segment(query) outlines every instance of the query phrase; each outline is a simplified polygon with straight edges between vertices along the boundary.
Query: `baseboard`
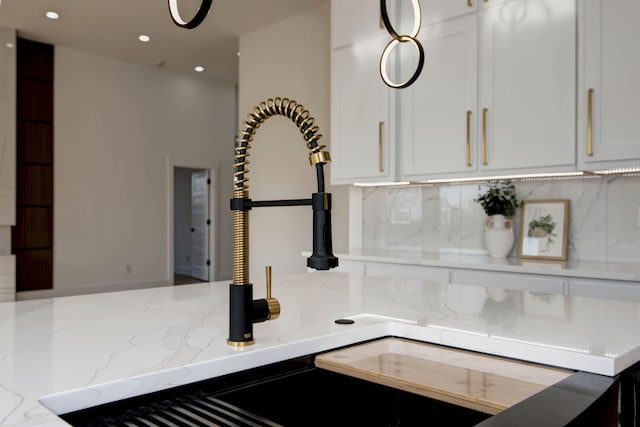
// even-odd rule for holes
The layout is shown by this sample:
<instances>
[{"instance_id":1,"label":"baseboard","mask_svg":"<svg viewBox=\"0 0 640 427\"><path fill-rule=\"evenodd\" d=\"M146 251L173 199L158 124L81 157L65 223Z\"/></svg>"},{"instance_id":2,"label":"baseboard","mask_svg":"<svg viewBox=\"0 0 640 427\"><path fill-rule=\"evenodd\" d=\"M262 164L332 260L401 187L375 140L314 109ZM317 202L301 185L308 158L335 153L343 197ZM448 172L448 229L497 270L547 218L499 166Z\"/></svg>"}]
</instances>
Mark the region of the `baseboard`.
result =
<instances>
[{"instance_id":1,"label":"baseboard","mask_svg":"<svg viewBox=\"0 0 640 427\"><path fill-rule=\"evenodd\" d=\"M173 280L160 279L134 282L124 282L83 286L42 290L26 291L16 292L16 300L26 300L44 298L60 297L76 295L111 292L141 289L169 286L173 286Z\"/></svg>"}]
</instances>

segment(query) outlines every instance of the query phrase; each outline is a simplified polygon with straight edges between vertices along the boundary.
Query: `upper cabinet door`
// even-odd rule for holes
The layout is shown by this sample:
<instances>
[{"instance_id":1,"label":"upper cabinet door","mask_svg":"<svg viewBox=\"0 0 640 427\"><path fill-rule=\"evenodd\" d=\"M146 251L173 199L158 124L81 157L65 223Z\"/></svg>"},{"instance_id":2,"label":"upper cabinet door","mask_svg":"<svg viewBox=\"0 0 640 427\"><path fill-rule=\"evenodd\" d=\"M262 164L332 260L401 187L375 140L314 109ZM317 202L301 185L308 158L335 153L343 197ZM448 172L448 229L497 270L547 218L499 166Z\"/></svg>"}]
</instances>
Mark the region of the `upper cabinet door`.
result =
<instances>
[{"instance_id":1,"label":"upper cabinet door","mask_svg":"<svg viewBox=\"0 0 640 427\"><path fill-rule=\"evenodd\" d=\"M639 166L640 152L640 57L638 45L640 38L640 0L585 0L580 16L581 20L580 35L583 42L582 62L584 73L578 94L579 115L578 136L578 159L581 167L586 169Z\"/></svg>"},{"instance_id":2,"label":"upper cabinet door","mask_svg":"<svg viewBox=\"0 0 640 427\"><path fill-rule=\"evenodd\" d=\"M479 3L481 8L488 8L498 6L504 4L505 2L514 1L512 0L478 0Z\"/></svg>"},{"instance_id":3,"label":"upper cabinet door","mask_svg":"<svg viewBox=\"0 0 640 427\"><path fill-rule=\"evenodd\" d=\"M478 10L478 4L482 2L482 0L421 0L420 3L423 16L422 19L422 24L427 25L444 22L449 19L457 17L466 14L474 12Z\"/></svg>"},{"instance_id":4,"label":"upper cabinet door","mask_svg":"<svg viewBox=\"0 0 640 427\"><path fill-rule=\"evenodd\" d=\"M382 81L379 71L380 56L389 38L384 36L334 49L332 54L331 95L331 184L348 184L356 182L370 182L389 181L394 179L394 145L395 141L392 137L394 124L390 120L390 90Z\"/></svg>"},{"instance_id":5,"label":"upper cabinet door","mask_svg":"<svg viewBox=\"0 0 640 427\"><path fill-rule=\"evenodd\" d=\"M550 171L553 167L567 169L575 168L575 139L576 37L576 9L575 0L512 0L497 6L480 9L480 52L479 50L480 76L478 123L479 135L479 160L481 169L492 170L496 169L525 171L543 167Z\"/></svg>"},{"instance_id":6,"label":"upper cabinet door","mask_svg":"<svg viewBox=\"0 0 640 427\"><path fill-rule=\"evenodd\" d=\"M334 48L380 36L387 33L382 22L380 12L380 3L376 0L331 0L331 46Z\"/></svg>"},{"instance_id":7,"label":"upper cabinet door","mask_svg":"<svg viewBox=\"0 0 640 427\"><path fill-rule=\"evenodd\" d=\"M455 176L477 170L477 164L475 160L476 143L477 65L477 15L472 14L421 28L419 37L426 54L426 62L420 77L409 87L400 91L400 115L401 167L403 179L414 180L429 178L435 174L441 177L451 174ZM412 70L416 65L406 63Z\"/></svg>"}]
</instances>

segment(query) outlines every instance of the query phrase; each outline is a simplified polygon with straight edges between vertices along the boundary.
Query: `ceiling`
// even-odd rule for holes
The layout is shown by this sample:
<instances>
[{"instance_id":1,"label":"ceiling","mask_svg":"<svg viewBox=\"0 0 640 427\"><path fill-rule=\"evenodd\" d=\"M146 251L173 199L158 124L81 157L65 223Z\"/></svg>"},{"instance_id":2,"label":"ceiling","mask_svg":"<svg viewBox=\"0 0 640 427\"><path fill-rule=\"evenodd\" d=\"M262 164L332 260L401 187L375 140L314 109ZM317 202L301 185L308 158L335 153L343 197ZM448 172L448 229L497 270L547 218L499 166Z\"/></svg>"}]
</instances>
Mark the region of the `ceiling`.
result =
<instances>
[{"instance_id":1,"label":"ceiling","mask_svg":"<svg viewBox=\"0 0 640 427\"><path fill-rule=\"evenodd\" d=\"M171 21L167 0L0 0L0 26L15 28L19 37L107 56L144 63L188 73L195 73L194 66L201 65L206 69L200 76L237 83L238 73L238 37L312 8L329 0L214 0L212 8L202 24L193 29L180 28ZM181 14L186 21L193 16L201 4L201 0L178 0ZM61 19L53 20L45 18L45 13L51 10L58 12ZM143 43L137 40L139 34L151 35L151 42Z\"/></svg>"}]
</instances>

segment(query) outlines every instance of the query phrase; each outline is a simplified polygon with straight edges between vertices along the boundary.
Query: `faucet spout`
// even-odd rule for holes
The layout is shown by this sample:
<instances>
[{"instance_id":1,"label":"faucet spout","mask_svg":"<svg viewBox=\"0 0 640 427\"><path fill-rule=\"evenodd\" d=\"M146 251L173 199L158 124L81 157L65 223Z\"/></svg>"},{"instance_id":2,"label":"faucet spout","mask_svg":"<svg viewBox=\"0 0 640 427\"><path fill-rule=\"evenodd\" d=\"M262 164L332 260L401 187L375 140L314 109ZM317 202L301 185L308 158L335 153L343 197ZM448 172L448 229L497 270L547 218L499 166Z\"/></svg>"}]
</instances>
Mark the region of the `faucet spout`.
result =
<instances>
[{"instance_id":1,"label":"faucet spout","mask_svg":"<svg viewBox=\"0 0 640 427\"><path fill-rule=\"evenodd\" d=\"M327 193L314 193L312 196L313 218L313 250L312 254L307 260L307 266L317 270L327 270L338 266L338 258L334 256L332 252L331 211L331 194Z\"/></svg>"},{"instance_id":2,"label":"faucet spout","mask_svg":"<svg viewBox=\"0 0 640 427\"><path fill-rule=\"evenodd\" d=\"M277 206L311 205L313 210L313 253L307 260L307 266L319 270L327 270L338 266L338 258L333 255L331 232L331 194L325 191L323 166L330 160L329 152L324 150L326 146L318 144L321 135L314 119L302 105L287 98L274 98L261 103L247 117L236 141L234 153L234 186L231 207L233 214L233 282L230 286L230 316L228 344L237 347L254 344L253 324L277 318L281 312L279 302L269 294L266 299L253 300L252 284L249 279L249 212L252 207ZM287 116L294 122L301 132L309 150L309 160L311 165L315 165L318 185L318 191L309 199L266 201L253 201L249 199L247 169L250 144L257 129L266 119L276 115Z\"/></svg>"}]
</instances>

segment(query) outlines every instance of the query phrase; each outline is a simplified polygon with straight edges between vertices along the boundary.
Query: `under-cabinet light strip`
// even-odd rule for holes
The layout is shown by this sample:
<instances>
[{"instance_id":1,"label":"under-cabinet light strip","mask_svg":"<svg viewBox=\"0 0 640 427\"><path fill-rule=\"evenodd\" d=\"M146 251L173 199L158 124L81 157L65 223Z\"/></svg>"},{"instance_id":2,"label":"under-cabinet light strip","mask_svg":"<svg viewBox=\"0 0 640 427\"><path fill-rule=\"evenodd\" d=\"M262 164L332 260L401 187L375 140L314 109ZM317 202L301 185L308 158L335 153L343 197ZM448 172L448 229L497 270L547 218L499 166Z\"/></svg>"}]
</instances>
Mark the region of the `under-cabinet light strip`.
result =
<instances>
[{"instance_id":1,"label":"under-cabinet light strip","mask_svg":"<svg viewBox=\"0 0 640 427\"><path fill-rule=\"evenodd\" d=\"M365 183L354 183L355 186L365 187L386 186L403 186L414 184L416 183L405 181L401 182L387 182Z\"/></svg>"},{"instance_id":2,"label":"under-cabinet light strip","mask_svg":"<svg viewBox=\"0 0 640 427\"><path fill-rule=\"evenodd\" d=\"M485 181L489 180L510 179L545 178L568 177L583 176L587 174L585 171L572 171L570 172L547 173L531 174L518 174L494 176L478 177L447 179L439 179L420 181L422 183L430 183L434 184L439 183L472 182Z\"/></svg>"},{"instance_id":3,"label":"under-cabinet light strip","mask_svg":"<svg viewBox=\"0 0 640 427\"><path fill-rule=\"evenodd\" d=\"M518 339L512 338L496 335L491 335L490 337L498 340L523 344L559 350L575 352L575 353L590 354L590 350L573 347L559 345L549 344L541 342L535 341Z\"/></svg>"},{"instance_id":4,"label":"under-cabinet light strip","mask_svg":"<svg viewBox=\"0 0 640 427\"><path fill-rule=\"evenodd\" d=\"M549 344L537 341L517 339L493 334L476 332L467 330L436 325L429 325L429 327L454 332L458 332L473 335L485 337L498 340L541 347L559 350L575 352L575 353L590 354L590 350L582 348L572 347L559 345ZM615 356L607 352L606 356Z\"/></svg>"},{"instance_id":5,"label":"under-cabinet light strip","mask_svg":"<svg viewBox=\"0 0 640 427\"><path fill-rule=\"evenodd\" d=\"M620 168L603 170L587 171L578 171L556 172L529 174L520 174L472 177L444 179L438 179L418 181L387 182L367 183L354 183L355 186L364 187L393 186L426 185L482 182L508 179L524 181L539 180L589 179L600 178L606 176L640 176L640 167L631 167L629 168Z\"/></svg>"},{"instance_id":6,"label":"under-cabinet light strip","mask_svg":"<svg viewBox=\"0 0 640 427\"><path fill-rule=\"evenodd\" d=\"M489 337L489 334L480 332L471 331L463 329L455 328L431 324L427 327L432 328L439 329L450 332L457 332L471 335L485 337Z\"/></svg>"},{"instance_id":7,"label":"under-cabinet light strip","mask_svg":"<svg viewBox=\"0 0 640 427\"><path fill-rule=\"evenodd\" d=\"M640 173L640 167L630 167L628 168L619 168L604 170L597 170L593 172L596 174L602 175L623 174L633 174Z\"/></svg>"}]
</instances>

